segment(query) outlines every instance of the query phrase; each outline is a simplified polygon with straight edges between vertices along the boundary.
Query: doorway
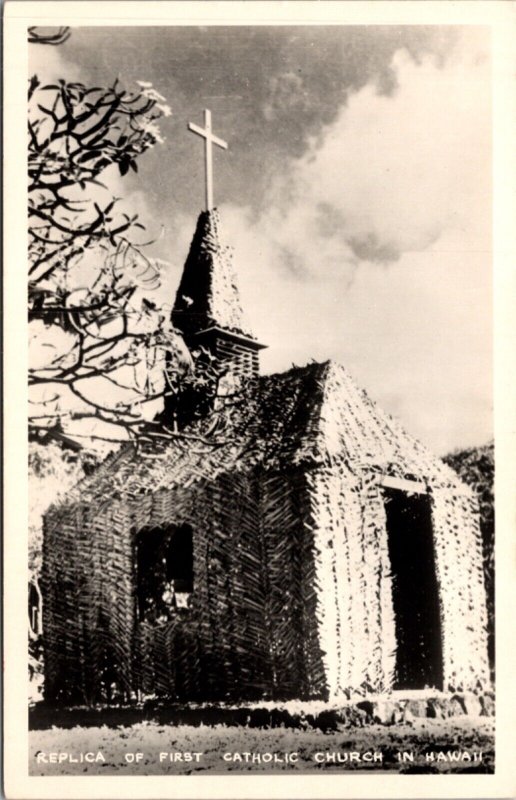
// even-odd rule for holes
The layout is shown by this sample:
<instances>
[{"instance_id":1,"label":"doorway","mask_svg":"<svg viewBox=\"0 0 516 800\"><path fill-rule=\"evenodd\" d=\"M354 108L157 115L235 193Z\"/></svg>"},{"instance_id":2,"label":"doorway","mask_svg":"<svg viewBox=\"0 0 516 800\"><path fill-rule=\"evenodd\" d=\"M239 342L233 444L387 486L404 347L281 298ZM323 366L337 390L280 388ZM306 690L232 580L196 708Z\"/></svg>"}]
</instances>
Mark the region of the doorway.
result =
<instances>
[{"instance_id":1,"label":"doorway","mask_svg":"<svg viewBox=\"0 0 516 800\"><path fill-rule=\"evenodd\" d=\"M397 644L394 689L423 689L427 687L442 688L443 679L442 648L439 596L434 554L430 500L427 494L412 494L396 489L384 489L389 554L392 574L392 597L395 619L396 640Z\"/></svg>"}]
</instances>

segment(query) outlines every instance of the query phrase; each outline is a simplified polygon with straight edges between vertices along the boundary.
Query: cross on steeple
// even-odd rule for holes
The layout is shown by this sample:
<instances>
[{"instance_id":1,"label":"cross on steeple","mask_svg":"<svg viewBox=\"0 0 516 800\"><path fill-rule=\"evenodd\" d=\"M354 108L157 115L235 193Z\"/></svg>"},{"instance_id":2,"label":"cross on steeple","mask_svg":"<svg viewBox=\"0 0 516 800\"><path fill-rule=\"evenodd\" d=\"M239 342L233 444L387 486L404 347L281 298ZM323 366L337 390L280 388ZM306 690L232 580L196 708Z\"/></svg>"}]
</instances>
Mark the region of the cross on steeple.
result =
<instances>
[{"instance_id":1,"label":"cross on steeple","mask_svg":"<svg viewBox=\"0 0 516 800\"><path fill-rule=\"evenodd\" d=\"M206 179L206 211L210 211L213 207L213 173L212 150L212 143L224 149L228 149L228 143L213 135L211 125L211 111L206 109L204 112L205 118L205 127L204 129L192 123L188 124L188 129L205 139L205 157Z\"/></svg>"}]
</instances>

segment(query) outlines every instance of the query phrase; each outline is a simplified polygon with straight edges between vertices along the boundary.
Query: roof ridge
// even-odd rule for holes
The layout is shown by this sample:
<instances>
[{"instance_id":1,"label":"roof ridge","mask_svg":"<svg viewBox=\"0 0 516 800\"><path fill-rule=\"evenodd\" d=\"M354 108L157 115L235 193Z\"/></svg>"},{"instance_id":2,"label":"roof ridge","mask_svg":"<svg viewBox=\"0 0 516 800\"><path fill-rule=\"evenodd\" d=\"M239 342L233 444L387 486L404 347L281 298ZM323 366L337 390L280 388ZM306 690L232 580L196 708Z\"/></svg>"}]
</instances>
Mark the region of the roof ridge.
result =
<instances>
[{"instance_id":1,"label":"roof ridge","mask_svg":"<svg viewBox=\"0 0 516 800\"><path fill-rule=\"evenodd\" d=\"M303 372L309 369L318 369L326 367L330 362L330 360L322 362L318 362L312 359L303 365L293 364L286 370L278 370L271 373L261 374L259 377L260 380L264 380L284 377L288 377L296 372Z\"/></svg>"},{"instance_id":2,"label":"roof ridge","mask_svg":"<svg viewBox=\"0 0 516 800\"><path fill-rule=\"evenodd\" d=\"M321 372L320 378L321 388L321 401L318 406L317 420L316 424L317 432L315 444L316 451L322 456L327 455L326 437L325 424L326 422L325 417L328 389L328 379L331 373L334 362L330 358L327 361L318 363L317 364Z\"/></svg>"}]
</instances>

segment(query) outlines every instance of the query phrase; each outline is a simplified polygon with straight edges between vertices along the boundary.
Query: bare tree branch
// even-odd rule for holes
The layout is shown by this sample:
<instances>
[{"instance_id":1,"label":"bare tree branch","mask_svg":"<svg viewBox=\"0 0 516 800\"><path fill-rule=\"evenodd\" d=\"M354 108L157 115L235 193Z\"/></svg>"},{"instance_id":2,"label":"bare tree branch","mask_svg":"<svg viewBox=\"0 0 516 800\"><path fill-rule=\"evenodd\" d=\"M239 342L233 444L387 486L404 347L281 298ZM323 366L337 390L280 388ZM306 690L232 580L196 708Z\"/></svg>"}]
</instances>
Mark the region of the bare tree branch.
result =
<instances>
[{"instance_id":1,"label":"bare tree branch","mask_svg":"<svg viewBox=\"0 0 516 800\"><path fill-rule=\"evenodd\" d=\"M32 26L28 28L28 43L55 45L59 45L65 42L70 37L71 32L69 27L61 26L55 33L49 32L45 33L44 30L36 26Z\"/></svg>"},{"instance_id":2,"label":"bare tree branch","mask_svg":"<svg viewBox=\"0 0 516 800\"><path fill-rule=\"evenodd\" d=\"M137 169L136 160L151 147L162 141L156 120L171 113L162 97L147 84L132 92L125 91L116 80L110 87L90 87L61 80L43 86L36 75L29 82L28 164L29 184L29 322L39 324L35 341L41 353L49 355L29 369L29 385L34 389L53 388L52 412L48 399L35 401L33 423L52 417L71 417L68 411L60 410L59 398L64 390L76 398L84 416L123 426L132 437L146 424L142 414L142 406L163 396L163 375L140 378L143 364L157 365L157 352L177 350L176 367L184 373L187 360L176 333L172 329L167 314L145 294L159 286L159 271L130 238L134 232L143 228L136 215L128 215L119 205L119 198L109 196L100 178L107 168L116 164L122 175ZM30 40L37 43L57 44L67 38L68 30L51 31L30 29ZM111 392L104 390L102 402L95 401L95 393L86 388L92 380L109 385L126 399L110 402ZM90 278L85 286L78 279L87 258ZM41 416L41 402L47 403L48 416ZM107 195L100 201L98 188Z\"/></svg>"}]
</instances>

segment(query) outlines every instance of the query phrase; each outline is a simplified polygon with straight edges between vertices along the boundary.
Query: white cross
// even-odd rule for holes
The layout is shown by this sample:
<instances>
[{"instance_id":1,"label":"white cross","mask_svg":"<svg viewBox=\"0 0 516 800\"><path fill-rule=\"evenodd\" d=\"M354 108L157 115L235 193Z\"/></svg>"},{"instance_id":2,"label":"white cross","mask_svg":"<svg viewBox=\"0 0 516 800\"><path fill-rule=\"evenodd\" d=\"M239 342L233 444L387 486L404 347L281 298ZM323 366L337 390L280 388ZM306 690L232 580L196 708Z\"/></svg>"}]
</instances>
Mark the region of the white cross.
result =
<instances>
[{"instance_id":1,"label":"white cross","mask_svg":"<svg viewBox=\"0 0 516 800\"><path fill-rule=\"evenodd\" d=\"M213 135L211 125L211 111L206 109L204 112L205 118L205 128L203 129L192 123L188 124L188 129L197 134L205 139L205 156L206 178L206 211L213 209L213 173L212 150L212 143L213 143L224 149L228 149L227 143L219 138Z\"/></svg>"}]
</instances>

